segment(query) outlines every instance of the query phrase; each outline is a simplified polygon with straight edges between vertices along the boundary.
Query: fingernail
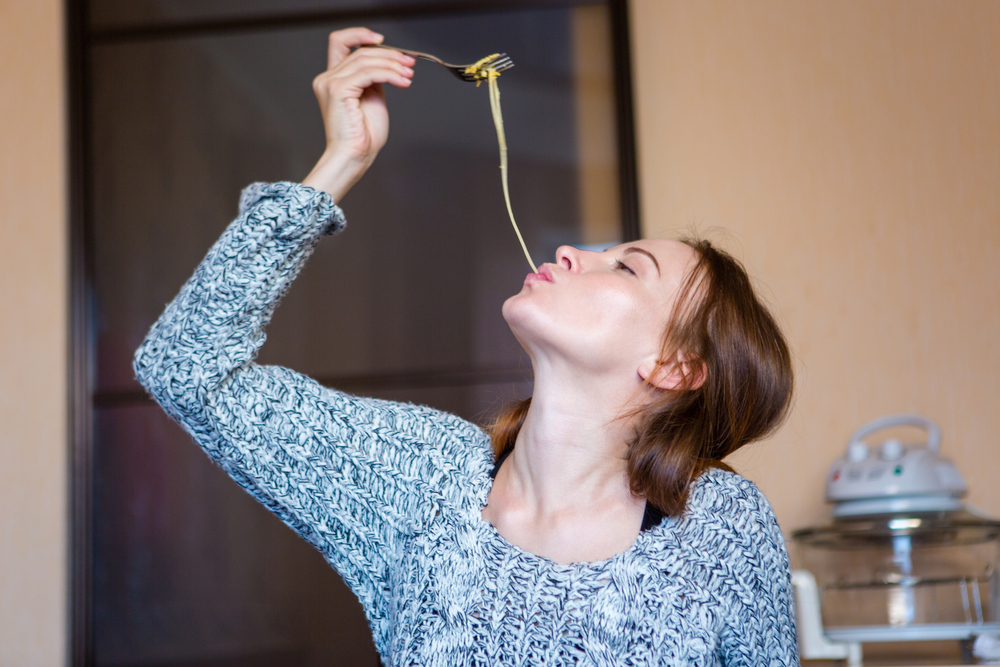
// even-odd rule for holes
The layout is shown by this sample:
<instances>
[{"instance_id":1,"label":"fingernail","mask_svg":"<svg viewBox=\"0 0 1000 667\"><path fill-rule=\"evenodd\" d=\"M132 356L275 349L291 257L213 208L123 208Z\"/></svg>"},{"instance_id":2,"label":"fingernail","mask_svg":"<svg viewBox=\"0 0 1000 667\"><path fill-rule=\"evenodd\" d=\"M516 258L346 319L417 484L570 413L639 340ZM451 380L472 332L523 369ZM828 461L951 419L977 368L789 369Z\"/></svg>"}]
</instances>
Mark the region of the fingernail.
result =
<instances>
[{"instance_id":1,"label":"fingernail","mask_svg":"<svg viewBox=\"0 0 1000 667\"><path fill-rule=\"evenodd\" d=\"M380 42L384 40L384 36L378 33L374 33L374 35L373 35L376 40Z\"/></svg>"}]
</instances>

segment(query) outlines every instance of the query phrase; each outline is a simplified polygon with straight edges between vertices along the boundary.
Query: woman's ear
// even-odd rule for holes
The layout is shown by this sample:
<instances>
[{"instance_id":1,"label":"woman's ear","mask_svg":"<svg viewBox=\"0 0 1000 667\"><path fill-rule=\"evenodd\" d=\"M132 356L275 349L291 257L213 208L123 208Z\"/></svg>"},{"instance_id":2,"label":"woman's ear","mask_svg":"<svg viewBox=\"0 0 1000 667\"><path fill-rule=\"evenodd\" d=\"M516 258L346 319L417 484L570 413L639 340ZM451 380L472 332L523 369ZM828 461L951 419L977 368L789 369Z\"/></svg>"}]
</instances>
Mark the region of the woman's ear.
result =
<instances>
[{"instance_id":1,"label":"woman's ear","mask_svg":"<svg viewBox=\"0 0 1000 667\"><path fill-rule=\"evenodd\" d=\"M704 364L696 357L689 357L679 350L672 360L665 361L659 360L652 360L641 365L638 369L638 373L643 380L649 384L660 389L673 391L678 390L693 390L699 388L705 381L705 371Z\"/></svg>"}]
</instances>

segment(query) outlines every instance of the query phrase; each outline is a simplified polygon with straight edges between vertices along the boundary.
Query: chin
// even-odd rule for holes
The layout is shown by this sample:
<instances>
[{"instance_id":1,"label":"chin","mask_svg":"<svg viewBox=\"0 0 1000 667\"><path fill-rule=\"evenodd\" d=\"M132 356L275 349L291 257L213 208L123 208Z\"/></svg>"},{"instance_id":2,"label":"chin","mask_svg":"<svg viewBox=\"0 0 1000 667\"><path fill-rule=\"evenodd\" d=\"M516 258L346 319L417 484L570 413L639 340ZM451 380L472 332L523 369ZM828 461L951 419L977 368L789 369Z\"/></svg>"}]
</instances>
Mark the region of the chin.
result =
<instances>
[{"instance_id":1,"label":"chin","mask_svg":"<svg viewBox=\"0 0 1000 667\"><path fill-rule=\"evenodd\" d=\"M518 319L523 308L526 304L523 303L524 292L522 291L507 298L502 305L502 315L509 325L513 327L513 321Z\"/></svg>"},{"instance_id":2,"label":"chin","mask_svg":"<svg viewBox=\"0 0 1000 667\"><path fill-rule=\"evenodd\" d=\"M529 298L533 295L524 291L511 296L504 301L502 308L502 315L510 327L516 331L523 328L534 329L545 325L541 324L547 319L546 314L539 304L535 303L535 299Z\"/></svg>"},{"instance_id":3,"label":"chin","mask_svg":"<svg viewBox=\"0 0 1000 667\"><path fill-rule=\"evenodd\" d=\"M504 303L502 309L502 315L513 333L524 349L530 353L531 341L539 342L546 338L545 332L551 330L551 325L545 312L523 292L509 297Z\"/></svg>"}]
</instances>

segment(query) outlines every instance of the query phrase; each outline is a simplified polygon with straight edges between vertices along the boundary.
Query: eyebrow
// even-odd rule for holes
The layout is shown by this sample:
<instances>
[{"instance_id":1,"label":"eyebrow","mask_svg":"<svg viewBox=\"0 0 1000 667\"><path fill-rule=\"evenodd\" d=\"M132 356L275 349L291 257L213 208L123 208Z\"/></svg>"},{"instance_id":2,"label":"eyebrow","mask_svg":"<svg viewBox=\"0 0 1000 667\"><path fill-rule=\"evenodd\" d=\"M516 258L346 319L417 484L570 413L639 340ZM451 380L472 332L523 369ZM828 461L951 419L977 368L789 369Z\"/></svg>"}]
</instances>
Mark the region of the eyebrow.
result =
<instances>
[{"instance_id":1,"label":"eyebrow","mask_svg":"<svg viewBox=\"0 0 1000 667\"><path fill-rule=\"evenodd\" d=\"M640 253L648 257L653 263L656 268L658 275L662 276L659 264L655 257L649 252L641 248L633 246L630 246L623 251L627 254L630 253Z\"/></svg>"}]
</instances>

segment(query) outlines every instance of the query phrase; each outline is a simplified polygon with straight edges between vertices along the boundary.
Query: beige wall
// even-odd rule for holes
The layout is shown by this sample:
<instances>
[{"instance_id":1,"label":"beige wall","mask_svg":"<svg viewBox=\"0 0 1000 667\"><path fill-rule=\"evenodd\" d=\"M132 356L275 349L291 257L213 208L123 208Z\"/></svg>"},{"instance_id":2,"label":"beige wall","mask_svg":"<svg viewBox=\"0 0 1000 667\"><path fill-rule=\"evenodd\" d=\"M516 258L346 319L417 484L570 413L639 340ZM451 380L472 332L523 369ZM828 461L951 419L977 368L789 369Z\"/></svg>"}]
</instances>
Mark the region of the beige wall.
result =
<instances>
[{"instance_id":1,"label":"beige wall","mask_svg":"<svg viewBox=\"0 0 1000 667\"><path fill-rule=\"evenodd\" d=\"M823 486L827 466L842 452L851 431L873 417L910 410L939 421L944 431L943 448L969 480L971 503L1000 516L1000 391L1000 63L1000 1L923 0L760 0L746 1L630 0L643 218L647 235L669 235L688 226L727 228L724 244L745 261L779 316L794 349L799 394L789 423L776 437L738 457L735 465L764 489L786 531L824 519Z\"/></svg>"},{"instance_id":2,"label":"beige wall","mask_svg":"<svg viewBox=\"0 0 1000 667\"><path fill-rule=\"evenodd\" d=\"M0 667L58 666L65 663L67 579L66 311L65 107L61 1L55 0L0 0L0 308L3 314L0 318Z\"/></svg>"}]
</instances>

